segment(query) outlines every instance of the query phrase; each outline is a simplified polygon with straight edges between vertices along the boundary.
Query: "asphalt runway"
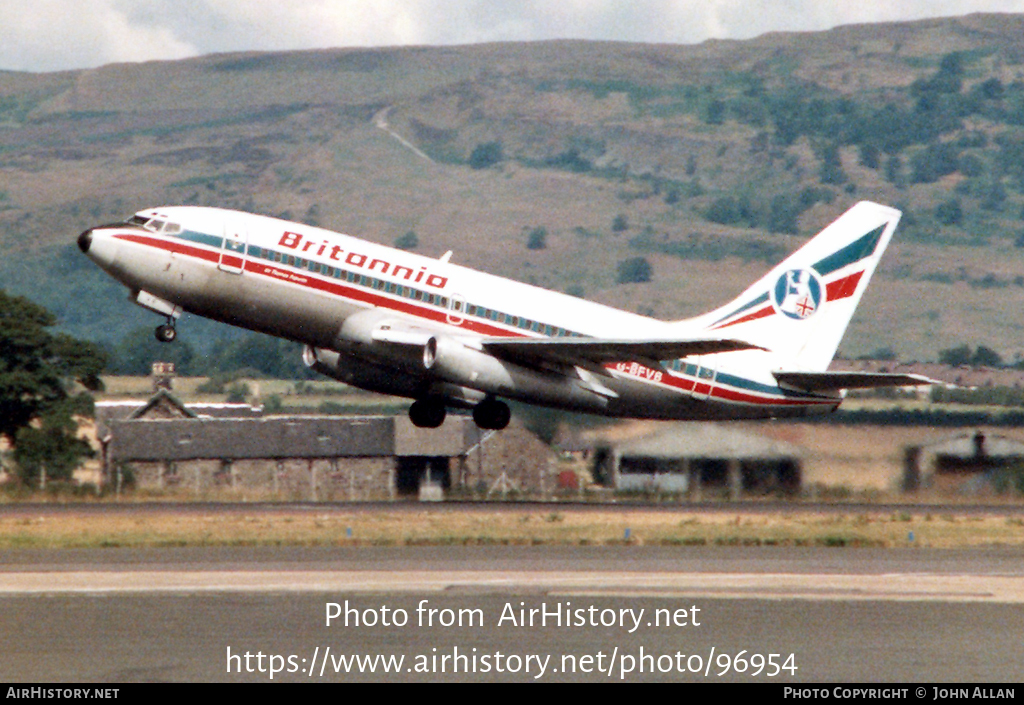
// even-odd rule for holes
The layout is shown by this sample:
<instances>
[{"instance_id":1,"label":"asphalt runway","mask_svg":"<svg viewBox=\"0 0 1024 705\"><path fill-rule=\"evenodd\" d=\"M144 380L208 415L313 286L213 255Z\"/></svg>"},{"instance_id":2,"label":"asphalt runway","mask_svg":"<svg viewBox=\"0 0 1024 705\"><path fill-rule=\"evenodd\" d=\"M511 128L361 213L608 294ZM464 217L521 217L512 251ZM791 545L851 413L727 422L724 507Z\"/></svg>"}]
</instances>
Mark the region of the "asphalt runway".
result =
<instances>
[{"instance_id":1,"label":"asphalt runway","mask_svg":"<svg viewBox=\"0 0 1024 705\"><path fill-rule=\"evenodd\" d=\"M776 682L1018 682L1024 674L1024 551L1017 549L964 550L699 547L539 547L245 548L46 550L9 551L0 558L0 632L4 647L0 676L5 681L67 682L212 681L261 682L441 681Z\"/></svg>"}]
</instances>

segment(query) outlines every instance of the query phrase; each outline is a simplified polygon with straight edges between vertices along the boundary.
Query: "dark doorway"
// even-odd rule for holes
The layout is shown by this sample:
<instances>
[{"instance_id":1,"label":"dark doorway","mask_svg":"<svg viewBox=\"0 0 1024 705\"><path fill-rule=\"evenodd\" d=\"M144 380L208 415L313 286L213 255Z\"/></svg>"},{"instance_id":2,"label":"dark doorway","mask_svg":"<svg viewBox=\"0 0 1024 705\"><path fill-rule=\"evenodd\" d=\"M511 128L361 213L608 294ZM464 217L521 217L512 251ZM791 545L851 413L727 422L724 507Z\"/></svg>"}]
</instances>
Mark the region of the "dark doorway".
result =
<instances>
[{"instance_id":1,"label":"dark doorway","mask_svg":"<svg viewBox=\"0 0 1024 705\"><path fill-rule=\"evenodd\" d=\"M399 496L417 496L421 485L425 482L429 481L440 484L447 491L451 485L449 457L417 456L405 456L397 458L396 489Z\"/></svg>"}]
</instances>

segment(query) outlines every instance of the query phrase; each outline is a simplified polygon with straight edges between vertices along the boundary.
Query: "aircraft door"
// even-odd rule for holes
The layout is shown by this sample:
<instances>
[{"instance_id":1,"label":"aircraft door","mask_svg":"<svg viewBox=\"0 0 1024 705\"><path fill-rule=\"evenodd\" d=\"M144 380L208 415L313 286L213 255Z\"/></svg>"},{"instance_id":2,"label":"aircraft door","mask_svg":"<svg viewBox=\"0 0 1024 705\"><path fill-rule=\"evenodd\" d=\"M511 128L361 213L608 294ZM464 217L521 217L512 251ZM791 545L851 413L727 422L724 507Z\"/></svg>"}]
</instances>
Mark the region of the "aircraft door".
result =
<instances>
[{"instance_id":1,"label":"aircraft door","mask_svg":"<svg viewBox=\"0 0 1024 705\"><path fill-rule=\"evenodd\" d=\"M234 223L228 223L225 227L222 247L218 265L221 270L234 274L241 274L245 267L247 244L247 230Z\"/></svg>"},{"instance_id":2,"label":"aircraft door","mask_svg":"<svg viewBox=\"0 0 1024 705\"><path fill-rule=\"evenodd\" d=\"M709 366L705 358L697 357L698 361L696 375L697 378L693 390L693 396L699 400L707 400L711 395L714 387L717 374L716 368Z\"/></svg>"},{"instance_id":3,"label":"aircraft door","mask_svg":"<svg viewBox=\"0 0 1024 705\"><path fill-rule=\"evenodd\" d=\"M454 325L459 325L463 324L466 307L466 302L464 297L460 294L452 294L449 298L449 309L447 313L447 323Z\"/></svg>"}]
</instances>

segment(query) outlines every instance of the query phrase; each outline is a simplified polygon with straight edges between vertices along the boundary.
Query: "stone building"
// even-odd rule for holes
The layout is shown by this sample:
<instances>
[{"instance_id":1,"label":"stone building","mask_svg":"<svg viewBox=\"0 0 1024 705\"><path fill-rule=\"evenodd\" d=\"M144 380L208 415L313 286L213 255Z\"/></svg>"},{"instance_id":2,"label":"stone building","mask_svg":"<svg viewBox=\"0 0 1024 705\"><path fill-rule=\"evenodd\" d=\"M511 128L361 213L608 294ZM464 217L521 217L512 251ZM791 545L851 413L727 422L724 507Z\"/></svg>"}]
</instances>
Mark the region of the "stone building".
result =
<instances>
[{"instance_id":1,"label":"stone building","mask_svg":"<svg viewBox=\"0 0 1024 705\"><path fill-rule=\"evenodd\" d=\"M419 429L404 417L296 416L200 417L195 406L182 404L166 391L160 391L153 399L119 419L108 413L102 422L105 481L122 490L129 486L141 490L166 494L311 501L391 500L403 498L437 499L452 494L478 497L513 492L540 497L554 488L551 467L555 459L549 448L517 423L500 432L481 432L469 418L452 414L439 429Z\"/></svg>"}]
</instances>

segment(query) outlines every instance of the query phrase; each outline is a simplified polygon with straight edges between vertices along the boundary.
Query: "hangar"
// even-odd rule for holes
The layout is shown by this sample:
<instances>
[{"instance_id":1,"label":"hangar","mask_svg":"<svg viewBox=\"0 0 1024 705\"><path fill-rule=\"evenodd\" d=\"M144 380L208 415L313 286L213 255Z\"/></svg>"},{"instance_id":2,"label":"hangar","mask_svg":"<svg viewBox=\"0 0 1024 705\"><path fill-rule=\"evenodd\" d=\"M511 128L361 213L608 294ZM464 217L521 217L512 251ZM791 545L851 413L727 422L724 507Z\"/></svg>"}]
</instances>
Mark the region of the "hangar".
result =
<instances>
[{"instance_id":1,"label":"hangar","mask_svg":"<svg viewBox=\"0 0 1024 705\"><path fill-rule=\"evenodd\" d=\"M746 494L795 493L801 486L801 450L794 445L717 423L685 422L663 424L656 430L640 436L608 443L598 442L595 449L594 472L599 482L622 491L684 493L694 502L708 496L723 495L735 500Z\"/></svg>"},{"instance_id":2,"label":"hangar","mask_svg":"<svg viewBox=\"0 0 1024 705\"><path fill-rule=\"evenodd\" d=\"M912 492L922 489L934 490L940 494L1000 494L1010 490L1024 493L1024 442L1003 436L979 431L961 433L930 443L908 446L906 450L903 483L903 491Z\"/></svg>"}]
</instances>

